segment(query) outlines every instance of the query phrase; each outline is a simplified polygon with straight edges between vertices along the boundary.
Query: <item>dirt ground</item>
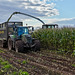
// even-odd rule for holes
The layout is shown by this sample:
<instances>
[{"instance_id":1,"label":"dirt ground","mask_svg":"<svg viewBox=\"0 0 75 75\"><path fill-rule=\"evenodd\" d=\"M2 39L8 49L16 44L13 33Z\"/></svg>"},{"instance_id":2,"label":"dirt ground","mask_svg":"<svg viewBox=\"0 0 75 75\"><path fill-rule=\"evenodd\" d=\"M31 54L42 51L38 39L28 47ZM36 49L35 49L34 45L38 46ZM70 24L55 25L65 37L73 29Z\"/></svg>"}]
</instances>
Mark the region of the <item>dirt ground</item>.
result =
<instances>
[{"instance_id":1,"label":"dirt ground","mask_svg":"<svg viewBox=\"0 0 75 75\"><path fill-rule=\"evenodd\" d=\"M13 51L10 51L7 49L0 48L0 57L1 57L6 60L15 67L17 68L17 70L23 69L21 70L25 71L29 73L29 75L75 75L75 59L73 58L74 59L65 56L59 55L56 53L49 50L45 50L41 49L41 50L36 52L32 51L30 51L26 53L20 53L22 52L16 53L16 52L12 50Z\"/></svg>"}]
</instances>

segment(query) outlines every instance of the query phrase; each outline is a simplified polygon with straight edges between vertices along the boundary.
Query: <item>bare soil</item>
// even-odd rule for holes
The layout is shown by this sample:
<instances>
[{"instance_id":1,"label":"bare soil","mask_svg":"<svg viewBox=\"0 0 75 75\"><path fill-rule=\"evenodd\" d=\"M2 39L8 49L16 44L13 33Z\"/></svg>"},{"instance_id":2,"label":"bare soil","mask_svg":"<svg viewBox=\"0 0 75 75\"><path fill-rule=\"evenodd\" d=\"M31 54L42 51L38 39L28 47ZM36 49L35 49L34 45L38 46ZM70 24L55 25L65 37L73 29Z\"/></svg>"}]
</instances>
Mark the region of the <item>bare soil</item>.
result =
<instances>
[{"instance_id":1,"label":"bare soil","mask_svg":"<svg viewBox=\"0 0 75 75\"><path fill-rule=\"evenodd\" d=\"M44 50L42 49L39 51L38 52L30 51L27 53L20 53L22 52L17 53L13 50L10 51L7 49L0 48L1 51L0 54L1 57L6 60L11 64L17 68L18 70L23 69L21 70L26 71L30 74L28 75L75 75L75 69L74 65L75 63L75 59L73 58L68 57L60 55L59 55L56 53L49 50Z\"/></svg>"}]
</instances>

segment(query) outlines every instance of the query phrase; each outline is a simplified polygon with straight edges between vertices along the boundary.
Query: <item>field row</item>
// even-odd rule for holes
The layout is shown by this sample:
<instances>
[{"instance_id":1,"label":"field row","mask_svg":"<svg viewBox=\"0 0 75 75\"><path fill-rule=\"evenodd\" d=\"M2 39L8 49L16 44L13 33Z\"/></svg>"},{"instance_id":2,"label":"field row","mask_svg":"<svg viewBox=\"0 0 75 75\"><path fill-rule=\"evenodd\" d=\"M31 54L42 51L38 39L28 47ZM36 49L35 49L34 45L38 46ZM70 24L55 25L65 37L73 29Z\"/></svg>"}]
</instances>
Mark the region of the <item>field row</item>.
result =
<instances>
[{"instance_id":1,"label":"field row","mask_svg":"<svg viewBox=\"0 0 75 75\"><path fill-rule=\"evenodd\" d=\"M25 72L29 74L30 75L62 75L60 74L65 75L67 75L65 74L70 75L74 75L75 74L74 59L73 61L69 58L65 58L61 56L57 55L54 53L54 54L48 50L43 50L36 52L22 53L17 53L14 51L9 51L6 49L1 49L0 52L1 59L2 58L7 61L11 64L13 65L11 66L15 66L16 70L19 71L21 70L22 73L22 70L25 74Z\"/></svg>"}]
</instances>

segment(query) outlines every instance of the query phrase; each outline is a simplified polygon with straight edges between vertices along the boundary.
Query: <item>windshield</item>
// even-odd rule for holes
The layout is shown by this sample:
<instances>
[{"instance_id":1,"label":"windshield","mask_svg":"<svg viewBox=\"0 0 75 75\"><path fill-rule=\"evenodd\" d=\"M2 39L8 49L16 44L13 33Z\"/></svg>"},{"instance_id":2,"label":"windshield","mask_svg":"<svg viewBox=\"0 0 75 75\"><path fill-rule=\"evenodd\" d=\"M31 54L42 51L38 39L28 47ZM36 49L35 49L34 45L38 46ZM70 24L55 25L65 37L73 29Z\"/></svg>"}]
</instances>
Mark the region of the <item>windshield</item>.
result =
<instances>
[{"instance_id":1,"label":"windshield","mask_svg":"<svg viewBox=\"0 0 75 75\"><path fill-rule=\"evenodd\" d=\"M28 34L28 28L26 27L19 27L17 28L18 34L18 36L21 36L23 34Z\"/></svg>"}]
</instances>

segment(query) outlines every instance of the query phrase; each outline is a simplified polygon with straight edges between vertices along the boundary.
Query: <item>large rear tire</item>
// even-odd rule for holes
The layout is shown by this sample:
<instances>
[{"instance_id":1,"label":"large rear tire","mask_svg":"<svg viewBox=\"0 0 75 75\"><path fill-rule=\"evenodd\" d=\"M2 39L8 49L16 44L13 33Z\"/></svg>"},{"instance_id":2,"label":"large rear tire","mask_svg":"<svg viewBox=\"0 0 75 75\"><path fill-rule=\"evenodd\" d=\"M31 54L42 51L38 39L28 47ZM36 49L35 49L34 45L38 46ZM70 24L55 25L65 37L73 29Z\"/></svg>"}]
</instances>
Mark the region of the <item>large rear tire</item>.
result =
<instances>
[{"instance_id":1,"label":"large rear tire","mask_svg":"<svg viewBox=\"0 0 75 75\"><path fill-rule=\"evenodd\" d=\"M35 44L34 51L40 51L40 41L39 40L35 40L34 42Z\"/></svg>"},{"instance_id":2,"label":"large rear tire","mask_svg":"<svg viewBox=\"0 0 75 75\"><path fill-rule=\"evenodd\" d=\"M13 42L10 37L8 40L8 49L11 50L13 49Z\"/></svg>"},{"instance_id":3,"label":"large rear tire","mask_svg":"<svg viewBox=\"0 0 75 75\"><path fill-rule=\"evenodd\" d=\"M19 40L15 42L15 48L16 52L24 51L24 45L23 41Z\"/></svg>"}]
</instances>

